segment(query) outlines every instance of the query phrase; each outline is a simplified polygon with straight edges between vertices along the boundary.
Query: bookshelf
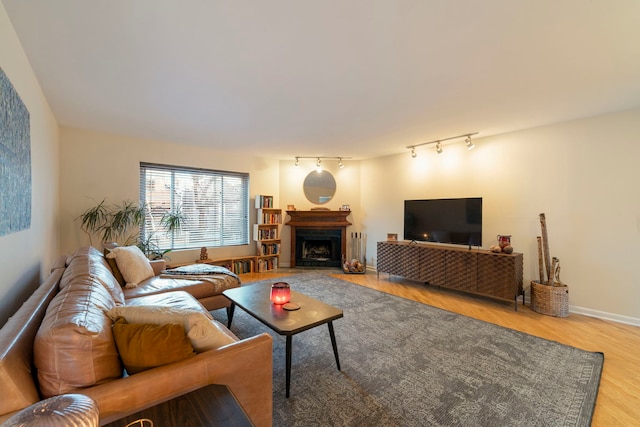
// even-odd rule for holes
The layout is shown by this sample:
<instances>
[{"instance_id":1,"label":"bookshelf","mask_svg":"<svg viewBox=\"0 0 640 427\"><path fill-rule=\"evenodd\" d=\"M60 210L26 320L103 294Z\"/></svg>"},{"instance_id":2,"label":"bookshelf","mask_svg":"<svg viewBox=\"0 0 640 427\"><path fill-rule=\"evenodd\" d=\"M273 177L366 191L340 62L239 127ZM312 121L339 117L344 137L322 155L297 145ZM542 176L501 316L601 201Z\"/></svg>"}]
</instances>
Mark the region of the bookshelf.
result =
<instances>
[{"instance_id":1,"label":"bookshelf","mask_svg":"<svg viewBox=\"0 0 640 427\"><path fill-rule=\"evenodd\" d=\"M280 233L280 225L282 222L282 210L274 207L273 200L273 196L257 195L255 198L255 207L257 211L256 219L257 223L253 226L253 238L256 243L257 251L255 271L262 272L278 269L281 246Z\"/></svg>"}]
</instances>

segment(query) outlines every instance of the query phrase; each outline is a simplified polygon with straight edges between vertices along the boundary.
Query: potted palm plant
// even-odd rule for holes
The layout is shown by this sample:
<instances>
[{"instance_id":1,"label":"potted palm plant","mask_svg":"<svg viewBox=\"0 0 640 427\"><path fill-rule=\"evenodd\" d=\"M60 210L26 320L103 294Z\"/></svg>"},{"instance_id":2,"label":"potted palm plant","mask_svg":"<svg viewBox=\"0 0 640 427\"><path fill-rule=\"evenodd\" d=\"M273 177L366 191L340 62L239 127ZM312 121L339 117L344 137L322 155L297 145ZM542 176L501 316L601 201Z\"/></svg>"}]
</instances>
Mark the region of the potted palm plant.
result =
<instances>
[{"instance_id":1,"label":"potted palm plant","mask_svg":"<svg viewBox=\"0 0 640 427\"><path fill-rule=\"evenodd\" d=\"M82 231L87 234L91 245L93 245L93 237L98 236L102 243L113 242L126 246L135 244L151 259L163 258L171 249L161 249L158 245L158 240L154 232L141 236L140 230L144 223L147 210L145 205L140 206L131 201L124 201L120 204L110 204L103 200L85 211L76 219L80 221ZM160 222L163 232L167 234L179 232L187 219L178 208L175 212L167 211L163 212Z\"/></svg>"}]
</instances>

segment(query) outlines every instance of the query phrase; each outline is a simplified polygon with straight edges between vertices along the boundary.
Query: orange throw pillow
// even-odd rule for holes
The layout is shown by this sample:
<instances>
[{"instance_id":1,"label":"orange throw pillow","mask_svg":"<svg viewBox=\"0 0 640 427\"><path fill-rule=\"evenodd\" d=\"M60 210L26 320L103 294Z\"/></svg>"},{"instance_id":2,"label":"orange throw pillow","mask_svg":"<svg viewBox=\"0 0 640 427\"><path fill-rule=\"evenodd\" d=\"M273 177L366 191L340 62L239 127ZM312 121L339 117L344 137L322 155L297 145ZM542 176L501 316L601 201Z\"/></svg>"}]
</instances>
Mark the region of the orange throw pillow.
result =
<instances>
[{"instance_id":1,"label":"orange throw pillow","mask_svg":"<svg viewBox=\"0 0 640 427\"><path fill-rule=\"evenodd\" d=\"M130 374L138 373L148 369L182 360L191 357L196 354L182 324L173 323L161 325L128 323L120 316L113 325L113 333L118 351L126 370Z\"/></svg>"}]
</instances>

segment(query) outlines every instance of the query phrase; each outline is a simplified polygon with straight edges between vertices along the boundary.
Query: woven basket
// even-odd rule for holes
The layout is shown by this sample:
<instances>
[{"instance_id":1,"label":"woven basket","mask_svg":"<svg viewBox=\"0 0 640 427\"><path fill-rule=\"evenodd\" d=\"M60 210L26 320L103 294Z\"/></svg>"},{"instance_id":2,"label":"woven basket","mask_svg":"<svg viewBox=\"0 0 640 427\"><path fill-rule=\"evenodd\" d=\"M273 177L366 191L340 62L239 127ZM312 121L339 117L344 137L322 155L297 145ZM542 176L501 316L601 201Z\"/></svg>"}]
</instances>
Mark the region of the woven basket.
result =
<instances>
[{"instance_id":1,"label":"woven basket","mask_svg":"<svg viewBox=\"0 0 640 427\"><path fill-rule=\"evenodd\" d=\"M532 281L531 284L531 306L534 311L543 314L558 317L567 317L569 314L568 305L569 292L567 286L551 286Z\"/></svg>"}]
</instances>

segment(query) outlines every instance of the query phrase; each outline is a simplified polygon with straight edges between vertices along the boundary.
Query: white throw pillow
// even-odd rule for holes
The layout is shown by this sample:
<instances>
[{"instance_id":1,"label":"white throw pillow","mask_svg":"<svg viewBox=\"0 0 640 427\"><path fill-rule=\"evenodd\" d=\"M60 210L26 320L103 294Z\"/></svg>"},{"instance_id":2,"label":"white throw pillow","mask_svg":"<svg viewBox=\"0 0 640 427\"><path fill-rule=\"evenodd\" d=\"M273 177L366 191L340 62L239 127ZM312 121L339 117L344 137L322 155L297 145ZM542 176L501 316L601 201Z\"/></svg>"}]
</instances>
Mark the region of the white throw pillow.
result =
<instances>
[{"instance_id":1,"label":"white throw pillow","mask_svg":"<svg viewBox=\"0 0 640 427\"><path fill-rule=\"evenodd\" d=\"M134 288L144 280L154 276L154 271L148 259L137 246L125 246L123 247L117 247L113 249L107 254L107 258L115 258L118 267L126 283L126 288Z\"/></svg>"},{"instance_id":2,"label":"white throw pillow","mask_svg":"<svg viewBox=\"0 0 640 427\"><path fill-rule=\"evenodd\" d=\"M213 319L209 319L201 313L198 314L189 316L189 326L187 336L191 340L192 346L196 352L203 352L209 350L218 348L236 341L225 333L221 324Z\"/></svg>"},{"instance_id":3,"label":"white throw pillow","mask_svg":"<svg viewBox=\"0 0 640 427\"><path fill-rule=\"evenodd\" d=\"M119 317L124 317L128 323L166 324L171 323L180 323L185 329L193 347L197 353L218 348L236 341L224 331L224 327L217 321L209 318L203 313L197 310L183 309L179 309L163 306L119 306L111 309L106 312L109 317L114 321Z\"/></svg>"}]
</instances>

